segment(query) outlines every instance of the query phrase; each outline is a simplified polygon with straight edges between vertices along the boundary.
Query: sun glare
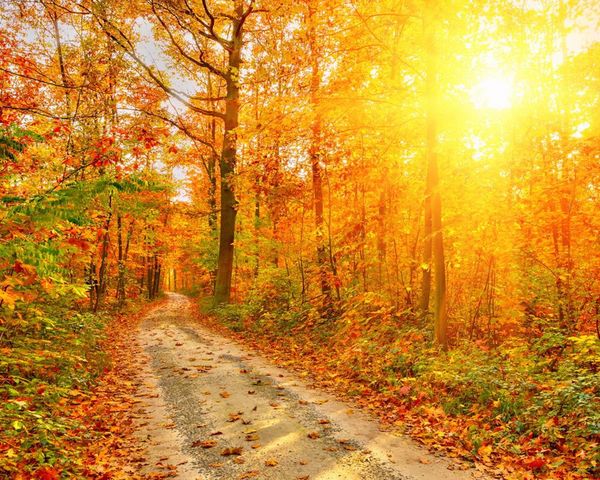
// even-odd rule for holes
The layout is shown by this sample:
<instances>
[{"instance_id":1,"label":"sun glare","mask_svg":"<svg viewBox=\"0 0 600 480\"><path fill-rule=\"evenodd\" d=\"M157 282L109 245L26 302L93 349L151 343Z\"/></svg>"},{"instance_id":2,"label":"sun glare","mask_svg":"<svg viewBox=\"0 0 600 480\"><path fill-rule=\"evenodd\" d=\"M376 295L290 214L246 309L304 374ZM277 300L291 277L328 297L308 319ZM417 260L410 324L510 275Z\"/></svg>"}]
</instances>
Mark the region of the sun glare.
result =
<instances>
[{"instance_id":1,"label":"sun glare","mask_svg":"<svg viewBox=\"0 0 600 480\"><path fill-rule=\"evenodd\" d=\"M509 108L512 103L513 91L511 78L498 76L485 78L472 88L470 93L471 99L476 108L484 109L484 108L500 110Z\"/></svg>"}]
</instances>

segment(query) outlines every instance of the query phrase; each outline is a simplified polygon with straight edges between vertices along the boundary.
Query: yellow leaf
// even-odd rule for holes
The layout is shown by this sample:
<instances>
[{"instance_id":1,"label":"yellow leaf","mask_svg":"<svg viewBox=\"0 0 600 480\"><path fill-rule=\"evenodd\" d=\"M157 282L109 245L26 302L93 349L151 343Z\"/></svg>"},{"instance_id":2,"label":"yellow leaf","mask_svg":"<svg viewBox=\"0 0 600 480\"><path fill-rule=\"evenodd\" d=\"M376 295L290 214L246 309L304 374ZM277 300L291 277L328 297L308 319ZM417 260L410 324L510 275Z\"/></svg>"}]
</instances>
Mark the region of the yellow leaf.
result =
<instances>
[{"instance_id":1,"label":"yellow leaf","mask_svg":"<svg viewBox=\"0 0 600 480\"><path fill-rule=\"evenodd\" d=\"M478 453L482 459L488 459L492 452L492 446L490 445L485 445L487 446L483 446L478 449Z\"/></svg>"},{"instance_id":2,"label":"yellow leaf","mask_svg":"<svg viewBox=\"0 0 600 480\"><path fill-rule=\"evenodd\" d=\"M12 310L14 308L17 297L16 297L11 293L2 289L0 289L0 301L2 301L6 306Z\"/></svg>"}]
</instances>

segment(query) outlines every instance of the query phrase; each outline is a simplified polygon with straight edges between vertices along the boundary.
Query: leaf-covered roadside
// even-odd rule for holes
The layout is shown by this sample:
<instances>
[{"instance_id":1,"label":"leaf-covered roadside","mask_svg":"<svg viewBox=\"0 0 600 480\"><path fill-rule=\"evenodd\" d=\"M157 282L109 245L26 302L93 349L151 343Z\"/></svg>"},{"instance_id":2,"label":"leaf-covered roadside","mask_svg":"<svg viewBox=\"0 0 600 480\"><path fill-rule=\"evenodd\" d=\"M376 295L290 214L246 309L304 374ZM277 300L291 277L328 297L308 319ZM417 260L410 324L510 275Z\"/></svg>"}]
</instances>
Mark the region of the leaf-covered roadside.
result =
<instances>
[{"instance_id":1,"label":"leaf-covered roadside","mask_svg":"<svg viewBox=\"0 0 600 480\"><path fill-rule=\"evenodd\" d=\"M76 309L54 308L41 309L35 321L22 322L18 319L8 319L2 322L0 344L0 477L23 480L32 478L47 480L67 478L134 478L125 474L115 455L120 450L126 453L127 433L131 423L128 397L136 387L126 380L130 368L121 368L119 352L123 344L124 333L136 319L138 315L119 315L110 320L106 314L79 313Z\"/></svg>"},{"instance_id":2,"label":"leaf-covered roadside","mask_svg":"<svg viewBox=\"0 0 600 480\"><path fill-rule=\"evenodd\" d=\"M19 474L24 478L34 475L38 478L60 478L57 472L65 472L76 475L82 467L80 459L86 443L93 437L94 432L87 431L74 414L96 379L106 365L106 359L99 346L106 317L63 309L48 309L22 322L18 317L3 321L0 345L0 471L9 476Z\"/></svg>"},{"instance_id":3,"label":"leaf-covered roadside","mask_svg":"<svg viewBox=\"0 0 600 480\"><path fill-rule=\"evenodd\" d=\"M427 330L389 314L384 305L368 299L349 307L337 319L323 319L315 312L284 308L276 303L266 306L254 298L254 302L214 309L216 321L225 326L239 339L266 353L287 368L297 369L314 380L319 386L329 388L377 414L385 423L394 425L433 449L447 451L453 456L482 463L503 479L585 479L598 478L600 467L598 436L600 423L599 394L600 342L592 335L567 336L558 330L549 329L537 339L513 339L494 349L465 343L444 354L432 346Z\"/></svg>"},{"instance_id":4,"label":"leaf-covered roadside","mask_svg":"<svg viewBox=\"0 0 600 480\"><path fill-rule=\"evenodd\" d=\"M157 295L161 281L159 254L163 248L159 239L164 223L160 217L159 207L168 194L168 176L132 164L127 168L113 168L101 159L105 152L86 134L78 135L51 122L38 122L10 116L0 120L0 478L35 479L80 478L113 478L114 459L102 456L125 436L129 419L119 413L129 408L125 395L134 388L125 377L130 367L110 370L110 359L120 358L113 345L122 345L127 325L137 317L125 317L140 307L143 297L151 299ZM72 159L75 136L82 142L77 162ZM127 148L139 147L139 139L131 137Z\"/></svg>"}]
</instances>

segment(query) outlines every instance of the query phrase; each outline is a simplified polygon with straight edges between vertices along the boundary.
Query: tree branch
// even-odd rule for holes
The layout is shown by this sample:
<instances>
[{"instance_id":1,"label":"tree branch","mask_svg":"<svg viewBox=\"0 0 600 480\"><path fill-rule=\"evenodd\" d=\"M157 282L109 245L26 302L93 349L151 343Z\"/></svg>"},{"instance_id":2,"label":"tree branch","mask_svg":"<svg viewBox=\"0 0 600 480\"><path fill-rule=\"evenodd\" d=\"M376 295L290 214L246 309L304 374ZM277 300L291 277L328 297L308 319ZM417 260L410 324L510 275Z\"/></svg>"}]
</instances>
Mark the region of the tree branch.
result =
<instances>
[{"instance_id":1,"label":"tree branch","mask_svg":"<svg viewBox=\"0 0 600 480\"><path fill-rule=\"evenodd\" d=\"M192 111L208 116L224 119L224 114L219 112L202 108L191 103L175 90L167 85L151 67L143 61L135 51L135 47L124 32L113 23L103 16L88 9L88 11L96 20L105 33L131 58L140 66L157 86L174 98L178 100Z\"/></svg>"},{"instance_id":2,"label":"tree branch","mask_svg":"<svg viewBox=\"0 0 600 480\"><path fill-rule=\"evenodd\" d=\"M226 74L209 63L203 60L204 53L201 49L199 58L197 59L187 53L181 45L175 38L171 30L164 21L160 15L157 11L153 2L151 7L153 12L160 23L164 29L167 33L172 43L182 56L199 67L207 69L213 73L223 78L226 78Z\"/></svg>"}]
</instances>

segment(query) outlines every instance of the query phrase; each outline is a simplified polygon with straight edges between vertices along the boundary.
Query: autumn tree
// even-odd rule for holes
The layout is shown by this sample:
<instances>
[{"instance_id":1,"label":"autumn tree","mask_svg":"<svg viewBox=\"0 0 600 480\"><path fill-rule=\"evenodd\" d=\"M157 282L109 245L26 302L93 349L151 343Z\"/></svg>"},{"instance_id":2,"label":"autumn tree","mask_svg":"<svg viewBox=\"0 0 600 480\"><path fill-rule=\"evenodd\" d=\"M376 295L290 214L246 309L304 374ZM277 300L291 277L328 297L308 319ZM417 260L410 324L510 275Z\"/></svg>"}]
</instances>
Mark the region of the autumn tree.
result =
<instances>
[{"instance_id":1,"label":"autumn tree","mask_svg":"<svg viewBox=\"0 0 600 480\"><path fill-rule=\"evenodd\" d=\"M427 173L424 215L425 220L424 237L424 260L421 309L425 315L428 310L432 266L434 271L435 281L434 327L436 342L444 348L448 347L447 321L446 272L443 237L441 195L439 181L438 156L438 121L439 109L438 92L439 86L437 62L438 58L436 32L436 14L437 6L434 0L425 2L423 24L426 61L425 81L426 123L426 153Z\"/></svg>"},{"instance_id":2,"label":"autumn tree","mask_svg":"<svg viewBox=\"0 0 600 480\"><path fill-rule=\"evenodd\" d=\"M210 74L224 84L224 96L214 96L212 87L209 94L188 94L173 87L138 54L132 39L117 22L103 15L100 2L94 2L89 6L83 5L84 10L93 15L112 40L136 62L147 78L194 113L217 119L223 123L223 138L219 164L220 170L220 223L218 263L215 284L215 303L227 303L230 297L234 252L234 243L237 203L234 188L234 181L237 158L237 130L239 122L241 71L241 61L245 22L254 9L253 2L246 6L242 0L233 0L228 7L215 10L205 0L197 9L184 2L170 2L157 0L149 2L147 16L158 25L170 49L182 62L199 71ZM212 109L216 104L220 104L223 109Z\"/></svg>"}]
</instances>

